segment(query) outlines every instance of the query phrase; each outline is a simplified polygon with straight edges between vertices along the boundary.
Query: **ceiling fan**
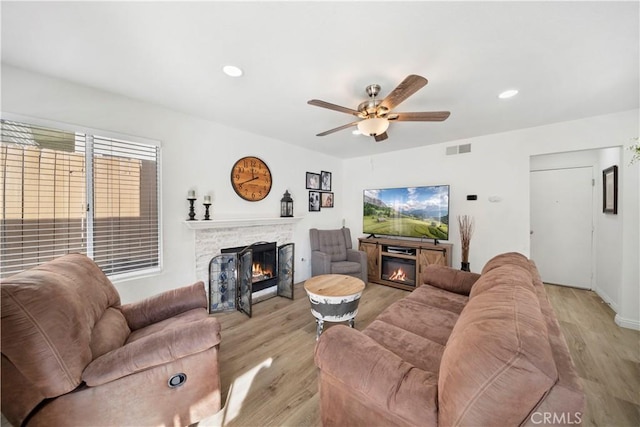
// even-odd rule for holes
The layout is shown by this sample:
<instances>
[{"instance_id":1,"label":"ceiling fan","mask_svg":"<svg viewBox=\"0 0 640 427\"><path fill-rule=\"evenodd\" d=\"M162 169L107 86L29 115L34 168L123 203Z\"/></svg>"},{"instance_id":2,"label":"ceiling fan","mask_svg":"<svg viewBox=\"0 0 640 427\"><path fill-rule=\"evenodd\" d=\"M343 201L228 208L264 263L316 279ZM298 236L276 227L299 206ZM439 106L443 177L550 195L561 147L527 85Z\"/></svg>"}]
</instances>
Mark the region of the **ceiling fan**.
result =
<instances>
[{"instance_id":1,"label":"ceiling fan","mask_svg":"<svg viewBox=\"0 0 640 427\"><path fill-rule=\"evenodd\" d=\"M353 115L362 119L318 134L315 136L324 136L354 126L363 134L371 136L378 142L386 140L388 136L387 131L390 121L445 121L451 113L447 111L429 112L416 112L394 113L390 111L427 84L427 79L418 75L409 75L383 100L375 99L381 88L378 84L373 84L366 87L366 92L370 99L361 103L356 110L315 99L309 100L308 104L333 110Z\"/></svg>"}]
</instances>

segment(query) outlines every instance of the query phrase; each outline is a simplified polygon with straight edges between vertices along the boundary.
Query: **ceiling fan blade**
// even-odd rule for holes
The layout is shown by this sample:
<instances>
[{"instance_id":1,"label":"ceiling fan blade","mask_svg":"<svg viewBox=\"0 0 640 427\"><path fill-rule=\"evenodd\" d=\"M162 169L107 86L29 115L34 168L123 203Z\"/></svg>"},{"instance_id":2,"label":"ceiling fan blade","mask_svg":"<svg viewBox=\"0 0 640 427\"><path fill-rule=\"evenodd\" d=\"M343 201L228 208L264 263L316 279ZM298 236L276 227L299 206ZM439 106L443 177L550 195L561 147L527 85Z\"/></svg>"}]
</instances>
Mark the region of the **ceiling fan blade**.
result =
<instances>
[{"instance_id":1,"label":"ceiling fan blade","mask_svg":"<svg viewBox=\"0 0 640 427\"><path fill-rule=\"evenodd\" d=\"M449 116L451 112L445 111L440 111L438 112L416 112L398 113L394 113L394 115L397 115L397 118L391 120L404 121L442 121L446 120Z\"/></svg>"},{"instance_id":2,"label":"ceiling fan blade","mask_svg":"<svg viewBox=\"0 0 640 427\"><path fill-rule=\"evenodd\" d=\"M381 106L391 110L427 84L427 79L418 75L409 75L382 101Z\"/></svg>"},{"instance_id":3,"label":"ceiling fan blade","mask_svg":"<svg viewBox=\"0 0 640 427\"><path fill-rule=\"evenodd\" d=\"M375 141L377 142L381 142L387 139L388 137L388 136L387 132L385 132L379 135L374 136Z\"/></svg>"},{"instance_id":4,"label":"ceiling fan blade","mask_svg":"<svg viewBox=\"0 0 640 427\"><path fill-rule=\"evenodd\" d=\"M353 115L358 116L360 113L356 110L330 103L316 99L308 100L308 104L311 105L320 107Z\"/></svg>"},{"instance_id":5,"label":"ceiling fan blade","mask_svg":"<svg viewBox=\"0 0 640 427\"><path fill-rule=\"evenodd\" d=\"M350 127L355 126L357 125L358 121L357 121L332 129L328 130L324 132L318 134L315 136L325 136L338 131L346 129Z\"/></svg>"}]
</instances>

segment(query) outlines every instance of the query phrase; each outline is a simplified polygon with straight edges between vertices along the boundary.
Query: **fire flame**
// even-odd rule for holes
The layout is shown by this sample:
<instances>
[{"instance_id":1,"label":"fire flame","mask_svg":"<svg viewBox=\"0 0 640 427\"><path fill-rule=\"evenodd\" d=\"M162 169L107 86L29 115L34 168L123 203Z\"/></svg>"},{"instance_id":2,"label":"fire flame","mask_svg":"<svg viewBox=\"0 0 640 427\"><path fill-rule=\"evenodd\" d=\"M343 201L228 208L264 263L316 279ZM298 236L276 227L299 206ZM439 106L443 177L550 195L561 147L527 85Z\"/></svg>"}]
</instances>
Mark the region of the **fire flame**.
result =
<instances>
[{"instance_id":1,"label":"fire flame","mask_svg":"<svg viewBox=\"0 0 640 427\"><path fill-rule=\"evenodd\" d=\"M273 273L270 269L263 269L260 263L253 263L252 266L252 276L254 280L263 280L269 278L271 278Z\"/></svg>"},{"instance_id":2,"label":"fire flame","mask_svg":"<svg viewBox=\"0 0 640 427\"><path fill-rule=\"evenodd\" d=\"M393 272L389 277L389 280L404 281L406 281L407 278L405 272L401 269L403 268L399 268Z\"/></svg>"}]
</instances>

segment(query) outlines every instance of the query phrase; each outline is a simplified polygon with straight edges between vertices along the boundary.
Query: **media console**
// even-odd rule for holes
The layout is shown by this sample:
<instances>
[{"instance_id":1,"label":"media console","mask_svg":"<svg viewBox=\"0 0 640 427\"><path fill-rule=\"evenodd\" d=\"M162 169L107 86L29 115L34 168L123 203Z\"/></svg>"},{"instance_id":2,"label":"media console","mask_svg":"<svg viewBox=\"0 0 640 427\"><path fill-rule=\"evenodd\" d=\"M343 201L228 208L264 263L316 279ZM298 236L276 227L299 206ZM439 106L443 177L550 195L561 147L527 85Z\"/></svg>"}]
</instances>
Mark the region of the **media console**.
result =
<instances>
[{"instance_id":1,"label":"media console","mask_svg":"<svg viewBox=\"0 0 640 427\"><path fill-rule=\"evenodd\" d=\"M453 245L448 243L440 243L436 244L428 242L388 238L368 238L359 238L359 249L367 254L368 274L368 281L407 290L413 290L419 285L421 272L428 264L435 264L451 266L451 252Z\"/></svg>"}]
</instances>

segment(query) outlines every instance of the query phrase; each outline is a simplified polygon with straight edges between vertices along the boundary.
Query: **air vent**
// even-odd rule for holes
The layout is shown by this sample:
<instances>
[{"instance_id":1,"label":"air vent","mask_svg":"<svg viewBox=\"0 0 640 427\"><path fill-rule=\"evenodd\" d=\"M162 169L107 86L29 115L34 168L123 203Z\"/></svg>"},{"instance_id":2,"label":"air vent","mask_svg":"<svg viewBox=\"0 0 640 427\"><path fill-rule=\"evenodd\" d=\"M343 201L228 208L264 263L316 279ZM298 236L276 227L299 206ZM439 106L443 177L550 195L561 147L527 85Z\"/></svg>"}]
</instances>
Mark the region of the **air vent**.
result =
<instances>
[{"instance_id":1,"label":"air vent","mask_svg":"<svg viewBox=\"0 0 640 427\"><path fill-rule=\"evenodd\" d=\"M462 154L463 153L470 153L471 151L471 144L470 143L468 144L459 145L458 148L458 153Z\"/></svg>"},{"instance_id":2,"label":"air vent","mask_svg":"<svg viewBox=\"0 0 640 427\"><path fill-rule=\"evenodd\" d=\"M470 153L471 151L471 144L469 143L470 144L465 144L454 146L450 146L446 148L446 155L453 155L466 153Z\"/></svg>"}]
</instances>

